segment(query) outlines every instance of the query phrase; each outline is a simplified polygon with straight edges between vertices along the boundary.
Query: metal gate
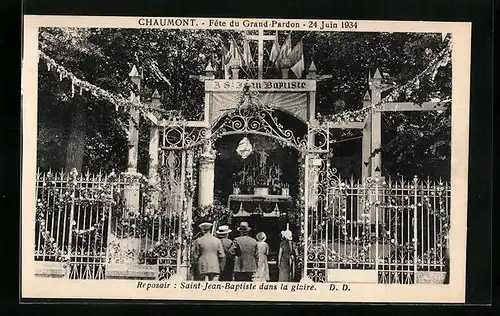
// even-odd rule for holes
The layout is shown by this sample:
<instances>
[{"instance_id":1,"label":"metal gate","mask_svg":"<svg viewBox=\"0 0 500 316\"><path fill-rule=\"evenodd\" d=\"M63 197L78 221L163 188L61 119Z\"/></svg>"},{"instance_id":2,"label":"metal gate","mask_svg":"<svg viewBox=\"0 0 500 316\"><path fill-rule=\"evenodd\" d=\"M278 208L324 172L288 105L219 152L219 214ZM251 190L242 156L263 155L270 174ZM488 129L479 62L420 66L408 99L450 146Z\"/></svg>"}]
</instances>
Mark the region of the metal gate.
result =
<instances>
[{"instance_id":1,"label":"metal gate","mask_svg":"<svg viewBox=\"0 0 500 316\"><path fill-rule=\"evenodd\" d=\"M343 180L335 176L335 169L329 166L328 159L321 159L307 165L317 174L317 188L308 192L310 197L317 193L317 200L308 208L307 276L317 282L347 282L412 284L422 282L426 278L433 278L440 282L447 270L447 244L449 221L450 185L444 182L420 181L416 178L409 181L401 179L397 181L382 178L376 179L367 179L363 182L352 179Z\"/></svg>"}]
</instances>

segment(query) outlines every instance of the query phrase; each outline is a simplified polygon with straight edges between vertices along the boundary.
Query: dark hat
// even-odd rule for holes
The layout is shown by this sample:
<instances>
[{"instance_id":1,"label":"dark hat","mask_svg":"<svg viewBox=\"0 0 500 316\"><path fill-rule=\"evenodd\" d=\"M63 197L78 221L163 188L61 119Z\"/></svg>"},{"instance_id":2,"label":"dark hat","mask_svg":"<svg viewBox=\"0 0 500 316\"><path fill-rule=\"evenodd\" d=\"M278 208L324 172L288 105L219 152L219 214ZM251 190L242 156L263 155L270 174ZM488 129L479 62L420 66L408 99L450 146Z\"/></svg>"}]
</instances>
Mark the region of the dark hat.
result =
<instances>
[{"instance_id":1,"label":"dark hat","mask_svg":"<svg viewBox=\"0 0 500 316\"><path fill-rule=\"evenodd\" d=\"M251 230L250 226L249 225L247 222L241 222L238 228L236 229L240 232L247 232Z\"/></svg>"},{"instance_id":2,"label":"dark hat","mask_svg":"<svg viewBox=\"0 0 500 316\"><path fill-rule=\"evenodd\" d=\"M212 228L213 224L208 222L205 222L198 225L198 227L202 230L210 230Z\"/></svg>"}]
</instances>

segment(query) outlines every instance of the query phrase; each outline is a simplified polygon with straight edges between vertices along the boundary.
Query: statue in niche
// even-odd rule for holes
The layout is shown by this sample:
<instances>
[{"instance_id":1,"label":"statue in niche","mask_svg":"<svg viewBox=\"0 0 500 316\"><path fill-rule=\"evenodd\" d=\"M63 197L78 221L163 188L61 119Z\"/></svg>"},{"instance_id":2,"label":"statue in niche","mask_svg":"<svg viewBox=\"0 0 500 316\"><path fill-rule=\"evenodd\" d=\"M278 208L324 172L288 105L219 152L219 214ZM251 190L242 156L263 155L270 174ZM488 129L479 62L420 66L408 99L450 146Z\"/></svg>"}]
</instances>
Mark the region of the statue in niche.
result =
<instances>
[{"instance_id":1,"label":"statue in niche","mask_svg":"<svg viewBox=\"0 0 500 316\"><path fill-rule=\"evenodd\" d=\"M265 169L266 165L267 157L268 159L269 154L268 154L263 150L259 151L258 150L259 158L259 169L261 174L264 174Z\"/></svg>"}]
</instances>

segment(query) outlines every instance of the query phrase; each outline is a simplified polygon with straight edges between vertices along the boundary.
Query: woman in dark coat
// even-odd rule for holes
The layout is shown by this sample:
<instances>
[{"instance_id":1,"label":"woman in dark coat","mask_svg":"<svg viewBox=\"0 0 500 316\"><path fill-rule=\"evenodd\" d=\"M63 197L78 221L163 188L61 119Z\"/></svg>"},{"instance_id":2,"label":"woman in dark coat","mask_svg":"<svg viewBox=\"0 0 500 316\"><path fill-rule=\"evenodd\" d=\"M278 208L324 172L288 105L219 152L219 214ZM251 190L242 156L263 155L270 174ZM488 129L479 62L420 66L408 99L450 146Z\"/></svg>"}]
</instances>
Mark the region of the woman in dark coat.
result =
<instances>
[{"instance_id":1,"label":"woman in dark coat","mask_svg":"<svg viewBox=\"0 0 500 316\"><path fill-rule=\"evenodd\" d=\"M279 273L278 282L292 282L294 278L295 262L297 255L295 246L292 241L292 234L291 230L281 231L281 236L282 240L279 247L278 258L278 263Z\"/></svg>"}]
</instances>

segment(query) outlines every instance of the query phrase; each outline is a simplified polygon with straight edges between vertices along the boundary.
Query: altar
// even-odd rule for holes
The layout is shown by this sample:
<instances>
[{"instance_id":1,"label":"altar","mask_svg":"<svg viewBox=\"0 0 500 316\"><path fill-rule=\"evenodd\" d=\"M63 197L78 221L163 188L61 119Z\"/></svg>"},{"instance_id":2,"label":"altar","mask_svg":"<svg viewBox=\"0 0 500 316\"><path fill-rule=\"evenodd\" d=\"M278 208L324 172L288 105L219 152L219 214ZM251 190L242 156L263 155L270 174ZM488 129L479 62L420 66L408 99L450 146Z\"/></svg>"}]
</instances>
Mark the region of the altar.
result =
<instances>
[{"instance_id":1,"label":"altar","mask_svg":"<svg viewBox=\"0 0 500 316\"><path fill-rule=\"evenodd\" d=\"M260 137L250 137L245 136L240 139L236 148L229 152L228 159L232 159L232 166L227 166L226 171L230 167L232 178L230 192L227 197L227 206L231 211L231 218L247 218L253 216L258 216L266 218L278 218L285 217L291 209L293 200L290 191L290 186L289 182L293 181L289 174L284 175L283 168L292 169L286 164L291 162L286 156L286 149L282 148L271 140Z\"/></svg>"},{"instance_id":2,"label":"altar","mask_svg":"<svg viewBox=\"0 0 500 316\"><path fill-rule=\"evenodd\" d=\"M289 228L297 235L299 229L295 223L296 200L298 191L298 152L294 149L284 146L272 138L260 135L240 135L227 136L219 140L216 144L217 155L215 163L215 190L217 199L229 208L229 216L223 219L224 224L228 224L233 231L233 238L238 235L237 228L241 221L247 222L251 228L250 236L255 237L260 232L264 232L270 249L269 259L271 278L277 280L277 271L276 262L280 239L280 232Z\"/></svg>"},{"instance_id":3,"label":"altar","mask_svg":"<svg viewBox=\"0 0 500 316\"><path fill-rule=\"evenodd\" d=\"M248 194L231 194L228 199L228 207L236 212L231 215L234 217L248 217L252 215L256 215L264 217L280 217L281 213L286 213L291 205L292 199L289 195L270 195Z\"/></svg>"}]
</instances>

